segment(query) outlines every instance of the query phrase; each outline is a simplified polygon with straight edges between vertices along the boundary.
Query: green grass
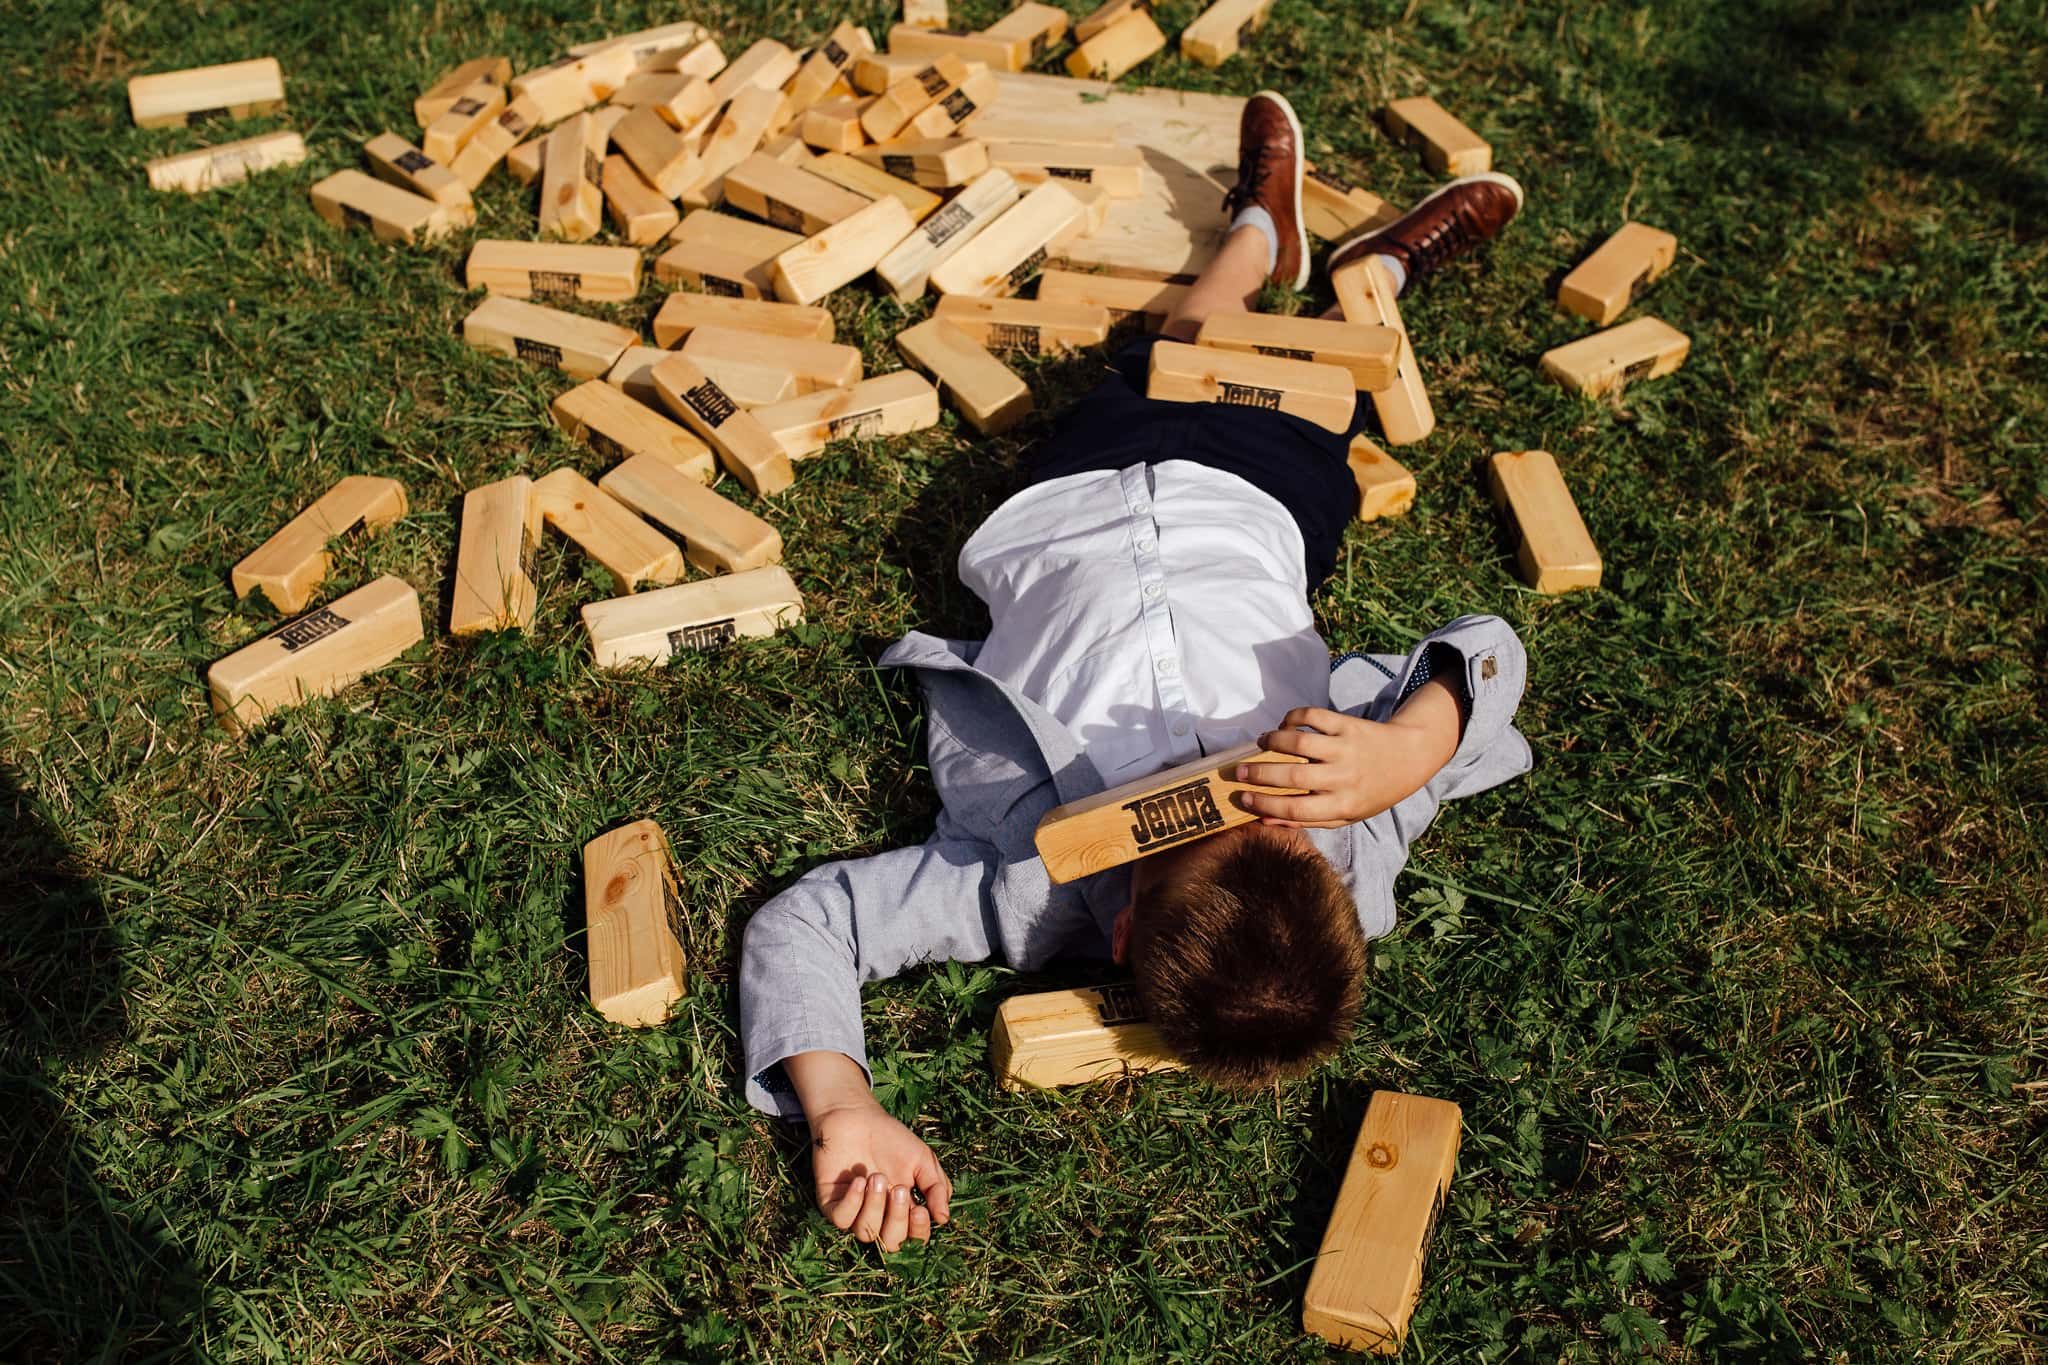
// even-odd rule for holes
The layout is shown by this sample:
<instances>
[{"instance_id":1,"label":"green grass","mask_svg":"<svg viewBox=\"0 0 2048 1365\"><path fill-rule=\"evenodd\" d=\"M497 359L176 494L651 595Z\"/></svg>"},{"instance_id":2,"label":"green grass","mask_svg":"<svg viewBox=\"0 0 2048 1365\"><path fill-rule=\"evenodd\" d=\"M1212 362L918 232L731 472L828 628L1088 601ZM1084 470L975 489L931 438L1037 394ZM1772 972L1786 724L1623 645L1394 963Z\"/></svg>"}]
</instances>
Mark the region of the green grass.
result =
<instances>
[{"instance_id":1,"label":"green grass","mask_svg":"<svg viewBox=\"0 0 2048 1365\"><path fill-rule=\"evenodd\" d=\"M959 1181L956 1223L930 1248L882 1261L810 1212L802 1145L739 1100L731 974L745 917L804 866L922 837L933 806L912 693L871 661L905 627L980 628L950 556L1005 487L1024 442L954 428L826 455L773 510L812 622L777 641L626 679L593 674L574 616L604 575L551 541L535 629L476 643L433 637L401 666L238 745L210 721L202 669L275 619L230 594L226 569L316 492L349 471L402 477L413 515L341 556L328 591L396 572L441 602L461 488L518 471L602 467L546 418L559 379L463 347L462 240L412 252L329 231L305 197L445 64L490 49L530 65L573 40L675 15L665 4L97 5L51 0L6 25L0 193L0 902L0 1357L102 1359L1310 1359L1298 1298L1368 1092L1387 1087L1458 1100L1467 1134L1408 1353L1412 1357L2040 1360L2048 1308L2048 728L2043 722L2048 266L2048 18L2039 4L1279 5L1244 57L1213 73L1162 55L1144 82L1294 96L1316 154L1395 200L1430 183L1368 120L1384 98L1429 89L1478 127L1531 192L1529 210L1490 254L1450 269L1407 308L1443 425L1406 459L1422 484L1413 515L1353 531L1320 615L1334 646L1397 649L1457 612L1500 612L1528 642L1533 775L1449 812L1401 882L1402 928L1378 945L1368 1016L1339 1065L1256 1103L1219 1097L1180 1077L1062 1094L1003 1096L986 1074L987 1025L1001 996L1037 985L997 969L932 970L868 993L878 1082ZM656 816L678 845L696 987L669 1027L628 1034L585 1004L578 850L598 830ZM140 163L191 139L129 126L127 76L267 52L282 58L310 163L195 200L148 191ZM1583 328L1548 302L1558 273L1628 215L1674 230L1682 255L1647 306L1694 337L1680 374L1595 404L1539 382L1534 357ZM1518 587L1477 473L1489 451L1540 445L1558 453L1608 562L1600 593L1547 601ZM691 11L730 40L820 34L840 11L753 4ZM877 364L904 315L860 287L833 306ZM529 235L532 205L500 175L481 197L480 233ZM1088 380L1085 362L1041 373L1042 411Z\"/></svg>"}]
</instances>

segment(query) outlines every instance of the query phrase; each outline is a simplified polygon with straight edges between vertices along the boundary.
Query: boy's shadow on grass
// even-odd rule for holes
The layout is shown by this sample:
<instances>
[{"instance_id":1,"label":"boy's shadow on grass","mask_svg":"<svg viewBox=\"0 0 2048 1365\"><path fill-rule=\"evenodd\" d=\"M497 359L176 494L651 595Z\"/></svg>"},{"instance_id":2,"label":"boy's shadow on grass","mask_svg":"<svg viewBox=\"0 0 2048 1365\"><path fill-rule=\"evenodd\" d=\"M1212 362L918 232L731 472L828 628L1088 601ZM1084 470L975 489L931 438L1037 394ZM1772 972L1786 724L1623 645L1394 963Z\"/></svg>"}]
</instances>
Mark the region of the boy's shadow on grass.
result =
<instances>
[{"instance_id":1,"label":"boy's shadow on grass","mask_svg":"<svg viewBox=\"0 0 2048 1365\"><path fill-rule=\"evenodd\" d=\"M0 945L0 1160L0 1359L61 1361L167 1358L182 1355L198 1305L198 1282L192 1265L160 1221L130 1214L131 1196L102 1182L94 1170L97 1154L69 1111L67 1071L90 1064L126 1039L127 1027L120 961L104 905L77 859L12 771L0 765L0 902L8 911L8 931Z\"/></svg>"}]
</instances>

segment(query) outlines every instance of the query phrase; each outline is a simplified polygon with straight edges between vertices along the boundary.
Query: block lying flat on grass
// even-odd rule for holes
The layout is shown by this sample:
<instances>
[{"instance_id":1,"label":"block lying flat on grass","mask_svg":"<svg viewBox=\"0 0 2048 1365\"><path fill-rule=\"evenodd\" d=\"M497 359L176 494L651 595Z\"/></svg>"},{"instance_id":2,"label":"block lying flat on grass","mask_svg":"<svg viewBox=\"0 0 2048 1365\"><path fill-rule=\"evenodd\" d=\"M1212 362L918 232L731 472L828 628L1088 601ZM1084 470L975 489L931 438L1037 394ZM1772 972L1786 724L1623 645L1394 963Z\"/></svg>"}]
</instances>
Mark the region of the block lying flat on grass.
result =
<instances>
[{"instance_id":1,"label":"block lying flat on grass","mask_svg":"<svg viewBox=\"0 0 2048 1365\"><path fill-rule=\"evenodd\" d=\"M623 379L589 380L555 398L550 411L565 433L607 458L623 461L642 454L666 463L702 483L708 484L716 477L716 461L709 447L658 411L628 395ZM668 357L668 352L650 351L650 365Z\"/></svg>"},{"instance_id":2,"label":"block lying flat on grass","mask_svg":"<svg viewBox=\"0 0 2048 1365\"><path fill-rule=\"evenodd\" d=\"M1052 5L1027 0L981 32L982 38L1010 44L1006 69L1016 71L1037 64L1050 50L1064 39L1071 21L1064 10Z\"/></svg>"},{"instance_id":3,"label":"block lying flat on grass","mask_svg":"<svg viewBox=\"0 0 2048 1365\"><path fill-rule=\"evenodd\" d=\"M1084 214L1084 205L1061 184L1049 182L1031 190L948 259L931 268L929 285L939 293L981 296L1012 294L1043 262L1052 240Z\"/></svg>"},{"instance_id":4,"label":"block lying flat on grass","mask_svg":"<svg viewBox=\"0 0 2048 1365\"><path fill-rule=\"evenodd\" d=\"M463 332L466 343L479 349L559 369L575 378L588 380L602 375L637 338L637 334L626 328L520 300L494 296L484 300L464 318Z\"/></svg>"},{"instance_id":5,"label":"block lying flat on grass","mask_svg":"<svg viewBox=\"0 0 2048 1365\"><path fill-rule=\"evenodd\" d=\"M920 57L931 63L948 58L965 63L977 63L986 68L1006 69L1013 43L951 28L927 28L899 23L889 30L886 41L889 52L893 55Z\"/></svg>"},{"instance_id":6,"label":"block lying flat on grass","mask_svg":"<svg viewBox=\"0 0 2048 1365\"><path fill-rule=\"evenodd\" d=\"M450 632L458 635L513 628L523 629L530 624L538 599L531 567L539 536L539 508L533 497L533 481L522 474L471 489L464 494L449 623Z\"/></svg>"},{"instance_id":7,"label":"block lying flat on grass","mask_svg":"<svg viewBox=\"0 0 2048 1365\"><path fill-rule=\"evenodd\" d=\"M753 300L773 297L772 257L761 258L749 253L736 252L702 242L685 241L676 243L655 260L656 277L664 283L685 285L709 295Z\"/></svg>"},{"instance_id":8,"label":"block lying flat on grass","mask_svg":"<svg viewBox=\"0 0 2048 1365\"><path fill-rule=\"evenodd\" d=\"M398 480L376 476L352 475L343 478L231 569L231 584L239 600L258 587L277 610L287 614L301 610L331 569L326 545L360 527L367 535L376 533L403 516L407 509L406 490Z\"/></svg>"},{"instance_id":9,"label":"block lying flat on grass","mask_svg":"<svg viewBox=\"0 0 2048 1365\"><path fill-rule=\"evenodd\" d=\"M387 575L289 623L211 665L207 673L210 702L223 727L238 735L258 727L276 710L313 698L334 694L366 674L389 663L424 637L418 594L404 581Z\"/></svg>"},{"instance_id":10,"label":"block lying flat on grass","mask_svg":"<svg viewBox=\"0 0 2048 1365\"><path fill-rule=\"evenodd\" d=\"M685 557L691 564L707 572L734 573L780 562L782 551L781 537L770 524L704 486L700 481L660 459L640 454L615 467L599 480L600 488L639 514L668 528L682 539Z\"/></svg>"},{"instance_id":11,"label":"block lying flat on grass","mask_svg":"<svg viewBox=\"0 0 2048 1365\"><path fill-rule=\"evenodd\" d=\"M987 142L988 164L1006 170L1022 185L1035 185L1048 179L1097 185L1114 198L1135 198L1143 193L1143 152L1134 146L1108 146L1092 147L1035 141Z\"/></svg>"},{"instance_id":12,"label":"block lying flat on grass","mask_svg":"<svg viewBox=\"0 0 2048 1365\"><path fill-rule=\"evenodd\" d=\"M665 586L685 576L683 554L672 542L572 468L563 465L533 483L533 496L543 522L576 543L589 558L599 563L630 593L643 583Z\"/></svg>"},{"instance_id":13,"label":"block lying flat on grass","mask_svg":"<svg viewBox=\"0 0 2048 1365\"><path fill-rule=\"evenodd\" d=\"M526 96L519 96L474 132L448 166L474 192L512 149L544 122L540 108Z\"/></svg>"},{"instance_id":14,"label":"block lying flat on grass","mask_svg":"<svg viewBox=\"0 0 2048 1365\"><path fill-rule=\"evenodd\" d=\"M1370 393L1386 443L1394 445L1410 444L1427 436L1435 427L1434 411L1421 377L1412 339L1403 348L1391 386ZM1385 267L1369 256L1349 264L1331 275L1332 286L1346 322L1393 327L1407 337L1396 303L1397 292Z\"/></svg>"},{"instance_id":15,"label":"block lying flat on grass","mask_svg":"<svg viewBox=\"0 0 2048 1365\"><path fill-rule=\"evenodd\" d=\"M503 86L511 77L510 61L502 56L483 56L464 62L443 72L414 102L413 110L416 123L424 130L464 96L471 86L480 82Z\"/></svg>"},{"instance_id":16,"label":"block lying flat on grass","mask_svg":"<svg viewBox=\"0 0 2048 1365\"><path fill-rule=\"evenodd\" d=\"M310 195L315 209L323 219L338 228L363 227L379 240L409 244L435 240L454 228L447 210L430 200L378 180L350 168L333 174L311 186Z\"/></svg>"},{"instance_id":17,"label":"block lying flat on grass","mask_svg":"<svg viewBox=\"0 0 2048 1365\"><path fill-rule=\"evenodd\" d=\"M941 205L940 196L908 180L900 178L843 152L831 152L812 159L805 167L807 171L870 199L895 198L904 205L914 223L920 223Z\"/></svg>"},{"instance_id":18,"label":"block lying flat on grass","mask_svg":"<svg viewBox=\"0 0 2048 1365\"><path fill-rule=\"evenodd\" d=\"M243 181L254 172L300 164L307 157L303 139L296 131L282 130L152 159L146 164L148 182L153 189L198 193Z\"/></svg>"},{"instance_id":19,"label":"block lying flat on grass","mask_svg":"<svg viewBox=\"0 0 2048 1365\"><path fill-rule=\"evenodd\" d=\"M1299 763L1300 758L1263 750L1254 742L1114 787L1095 796L1055 808L1042 816L1033 840L1052 882L1062 884L1260 819L1232 799L1239 790L1293 795L1295 790L1254 786L1235 779L1240 763Z\"/></svg>"},{"instance_id":20,"label":"block lying flat on grass","mask_svg":"<svg viewBox=\"0 0 2048 1365\"><path fill-rule=\"evenodd\" d=\"M1185 296L1189 286L1142 279L1051 269L1045 269L1038 278L1037 297L1042 302L1097 305L1108 309L1113 325L1140 318L1145 331L1158 331Z\"/></svg>"},{"instance_id":21,"label":"block lying flat on grass","mask_svg":"<svg viewBox=\"0 0 2048 1365\"><path fill-rule=\"evenodd\" d=\"M1539 360L1541 371L1567 388L1592 398L1620 391L1627 383L1662 377L1679 369L1689 354L1690 338L1656 317L1642 317L1546 351Z\"/></svg>"},{"instance_id":22,"label":"block lying flat on grass","mask_svg":"<svg viewBox=\"0 0 2048 1365\"><path fill-rule=\"evenodd\" d=\"M945 320L934 318L900 332L896 339L903 356L933 379L974 427L985 434L997 434L1010 428L1033 410L1034 398L1023 380L972 338Z\"/></svg>"},{"instance_id":23,"label":"block lying flat on grass","mask_svg":"<svg viewBox=\"0 0 2048 1365\"><path fill-rule=\"evenodd\" d=\"M1439 174L1454 176L1474 175L1491 169L1491 146L1440 106L1433 98L1422 96L1391 101L1382 112L1382 119L1390 134L1398 141L1420 153L1426 167Z\"/></svg>"},{"instance_id":24,"label":"block lying flat on grass","mask_svg":"<svg viewBox=\"0 0 2048 1365\"><path fill-rule=\"evenodd\" d=\"M649 376L667 407L718 454L721 464L758 496L769 496L788 488L795 478L788 457L746 409L691 358L675 352L654 367Z\"/></svg>"},{"instance_id":25,"label":"block lying flat on grass","mask_svg":"<svg viewBox=\"0 0 2048 1365\"><path fill-rule=\"evenodd\" d=\"M652 331L659 346L675 347L699 327L720 327L816 342L832 342L835 330L834 318L826 309L778 302L742 299L678 292L666 299L652 321ZM854 349L854 359L857 367L860 353Z\"/></svg>"},{"instance_id":26,"label":"block lying flat on grass","mask_svg":"<svg viewBox=\"0 0 2048 1365\"><path fill-rule=\"evenodd\" d=\"M734 207L754 215L783 230L804 235L814 234L858 212L869 200L819 177L759 153L747 158L726 175L723 188L724 200Z\"/></svg>"},{"instance_id":27,"label":"block lying flat on grass","mask_svg":"<svg viewBox=\"0 0 2048 1365\"><path fill-rule=\"evenodd\" d=\"M1553 456L1544 450L1496 453L1488 463L1488 488L1494 503L1508 515L1514 532L1517 562L1524 581L1540 593L1554 594L1599 586L1602 567L1600 557Z\"/></svg>"},{"instance_id":28,"label":"block lying flat on grass","mask_svg":"<svg viewBox=\"0 0 2048 1365\"><path fill-rule=\"evenodd\" d=\"M938 393L931 383L914 371L902 370L864 380L850 387L826 389L754 410L753 415L793 460L815 454L833 440L852 438L871 439L902 434L936 425L939 414Z\"/></svg>"},{"instance_id":29,"label":"block lying flat on grass","mask_svg":"<svg viewBox=\"0 0 2048 1365\"><path fill-rule=\"evenodd\" d=\"M615 231L631 243L644 246L660 241L677 225L679 214L672 201L654 186L622 155L610 154L604 160L601 184L607 210Z\"/></svg>"},{"instance_id":30,"label":"block lying flat on grass","mask_svg":"<svg viewBox=\"0 0 2048 1365\"><path fill-rule=\"evenodd\" d=\"M1249 312L1210 315L1199 330L1196 345L1335 366L1348 371L1357 390L1376 391L1392 385L1403 348L1402 332L1391 327L1311 317L1295 317Z\"/></svg>"},{"instance_id":31,"label":"block lying flat on grass","mask_svg":"<svg viewBox=\"0 0 2048 1365\"><path fill-rule=\"evenodd\" d=\"M1361 523L1403 514L1412 507L1416 491L1414 475L1368 438L1358 435L1349 446L1348 461L1359 495L1356 517Z\"/></svg>"},{"instance_id":32,"label":"block lying flat on grass","mask_svg":"<svg viewBox=\"0 0 2048 1365\"><path fill-rule=\"evenodd\" d=\"M940 299L932 315L951 324L993 352L1013 351L1036 355L1053 354L1106 342L1110 325L1109 311L1102 306L1007 298L990 299L951 294Z\"/></svg>"},{"instance_id":33,"label":"block lying flat on grass","mask_svg":"<svg viewBox=\"0 0 2048 1365\"><path fill-rule=\"evenodd\" d=\"M501 86L487 81L478 81L459 93L435 119L424 125L421 146L427 156L438 163L451 168L462 150L487 126L506 109L507 94Z\"/></svg>"},{"instance_id":34,"label":"block lying flat on grass","mask_svg":"<svg viewBox=\"0 0 2048 1365\"><path fill-rule=\"evenodd\" d=\"M652 1027L665 1022L671 1006L687 992L686 963L681 937L681 915L666 836L654 820L640 820L598 836L584 846L583 861L590 1002L610 1022L632 1027Z\"/></svg>"},{"instance_id":35,"label":"block lying flat on grass","mask_svg":"<svg viewBox=\"0 0 2048 1365\"><path fill-rule=\"evenodd\" d=\"M1135 8L1084 41L1066 59L1066 71L1075 78L1115 81L1165 47L1167 40L1147 8Z\"/></svg>"},{"instance_id":36,"label":"block lying flat on grass","mask_svg":"<svg viewBox=\"0 0 2048 1365\"><path fill-rule=\"evenodd\" d=\"M706 358L720 358L753 365L778 367L794 374L804 389L845 387L859 381L863 370L860 348L785 331L779 334L707 321L689 329L680 351L702 364Z\"/></svg>"},{"instance_id":37,"label":"block lying flat on grass","mask_svg":"<svg viewBox=\"0 0 2048 1365\"><path fill-rule=\"evenodd\" d=\"M1419 1292L1428 1247L1456 1168L1462 1112L1451 1102L1379 1090L1372 1095L1304 1295L1303 1330L1345 1348L1391 1355L1400 1351Z\"/></svg>"},{"instance_id":38,"label":"block lying flat on grass","mask_svg":"<svg viewBox=\"0 0 2048 1365\"><path fill-rule=\"evenodd\" d=\"M876 273L900 301L907 302L923 294L931 270L957 253L1018 200L1020 191L1011 176L997 169L982 174L924 220L876 265Z\"/></svg>"},{"instance_id":39,"label":"block lying flat on grass","mask_svg":"<svg viewBox=\"0 0 2048 1365\"><path fill-rule=\"evenodd\" d=\"M567 49L569 55L580 57L613 48L626 48L636 62L644 62L658 53L679 48L688 48L706 41L709 35L703 26L692 21L677 21L668 24L577 43Z\"/></svg>"},{"instance_id":40,"label":"block lying flat on grass","mask_svg":"<svg viewBox=\"0 0 2048 1365\"><path fill-rule=\"evenodd\" d=\"M133 119L138 128L184 126L221 118L243 118L282 111L286 102L281 67L274 57L262 58L135 77L128 81L127 92Z\"/></svg>"},{"instance_id":41,"label":"block lying flat on grass","mask_svg":"<svg viewBox=\"0 0 2048 1365\"><path fill-rule=\"evenodd\" d=\"M1263 25L1273 0L1216 0L1182 31L1179 42L1181 54L1190 60L1212 67L1218 66L1236 53L1251 34Z\"/></svg>"},{"instance_id":42,"label":"block lying flat on grass","mask_svg":"<svg viewBox=\"0 0 2048 1365\"><path fill-rule=\"evenodd\" d=\"M1081 988L1012 996L999 1005L990 1038L990 1059L1001 1089L1050 1088L1124 1078L1149 1072L1181 1070L1184 1065L1168 1051L1143 1013L1134 984L1121 983L1091 988Z\"/></svg>"},{"instance_id":43,"label":"block lying flat on grass","mask_svg":"<svg viewBox=\"0 0 2048 1365\"><path fill-rule=\"evenodd\" d=\"M874 268L885 256L915 230L915 224L900 199L886 198L868 202L864 207L778 256L769 270L777 298L802 305L813 303Z\"/></svg>"},{"instance_id":44,"label":"block lying flat on grass","mask_svg":"<svg viewBox=\"0 0 2048 1365\"><path fill-rule=\"evenodd\" d=\"M486 239L475 242L465 265L465 282L470 289L484 288L494 295L516 298L547 298L613 302L630 300L638 294L641 281L641 254L630 247Z\"/></svg>"},{"instance_id":45,"label":"block lying flat on grass","mask_svg":"<svg viewBox=\"0 0 2048 1365\"><path fill-rule=\"evenodd\" d=\"M1348 432L1356 404L1352 374L1337 366L1160 341L1152 350L1147 388L1148 397L1170 401L1248 406L1289 413L1338 433Z\"/></svg>"},{"instance_id":46,"label":"block lying flat on grass","mask_svg":"<svg viewBox=\"0 0 2048 1365\"><path fill-rule=\"evenodd\" d=\"M1362 231L1381 226L1399 216L1399 212L1378 196L1333 174L1314 167L1306 167L1302 187L1303 221L1311 234L1332 242L1341 242Z\"/></svg>"},{"instance_id":47,"label":"block lying flat on grass","mask_svg":"<svg viewBox=\"0 0 2048 1365\"><path fill-rule=\"evenodd\" d=\"M679 651L713 649L739 638L763 638L803 621L803 597L785 569L775 565L585 605L580 609L597 668L616 668L636 664L663 665Z\"/></svg>"},{"instance_id":48,"label":"block lying flat on grass","mask_svg":"<svg viewBox=\"0 0 2048 1365\"><path fill-rule=\"evenodd\" d=\"M475 213L470 192L451 171L402 138L387 132L364 143L364 152L374 175L398 187L433 201L448 211L451 223L462 227L474 221Z\"/></svg>"},{"instance_id":49,"label":"block lying flat on grass","mask_svg":"<svg viewBox=\"0 0 2048 1365\"><path fill-rule=\"evenodd\" d=\"M1636 298L1640 290L1662 276L1674 262L1678 240L1671 234L1638 222L1628 222L1569 273L1560 284L1557 299L1559 306L1602 327L1612 323Z\"/></svg>"}]
</instances>

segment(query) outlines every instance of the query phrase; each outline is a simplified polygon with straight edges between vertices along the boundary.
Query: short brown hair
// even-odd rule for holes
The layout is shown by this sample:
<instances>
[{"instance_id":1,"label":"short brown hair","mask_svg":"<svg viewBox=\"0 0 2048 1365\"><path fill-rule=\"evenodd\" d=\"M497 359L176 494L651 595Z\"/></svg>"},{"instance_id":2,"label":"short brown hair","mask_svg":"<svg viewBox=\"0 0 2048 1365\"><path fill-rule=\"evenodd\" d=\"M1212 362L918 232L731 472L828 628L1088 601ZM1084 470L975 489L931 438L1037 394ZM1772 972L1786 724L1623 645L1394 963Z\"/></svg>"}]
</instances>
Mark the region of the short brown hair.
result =
<instances>
[{"instance_id":1,"label":"short brown hair","mask_svg":"<svg viewBox=\"0 0 2048 1365\"><path fill-rule=\"evenodd\" d=\"M1193 863L1187 875L1150 890L1132 912L1130 953L1139 999L1166 1046L1204 1080L1229 1089L1256 1089L1306 1073L1346 1042L1356 1021L1367 954L1354 900L1328 861L1312 846L1253 827L1217 837L1229 845Z\"/></svg>"}]
</instances>

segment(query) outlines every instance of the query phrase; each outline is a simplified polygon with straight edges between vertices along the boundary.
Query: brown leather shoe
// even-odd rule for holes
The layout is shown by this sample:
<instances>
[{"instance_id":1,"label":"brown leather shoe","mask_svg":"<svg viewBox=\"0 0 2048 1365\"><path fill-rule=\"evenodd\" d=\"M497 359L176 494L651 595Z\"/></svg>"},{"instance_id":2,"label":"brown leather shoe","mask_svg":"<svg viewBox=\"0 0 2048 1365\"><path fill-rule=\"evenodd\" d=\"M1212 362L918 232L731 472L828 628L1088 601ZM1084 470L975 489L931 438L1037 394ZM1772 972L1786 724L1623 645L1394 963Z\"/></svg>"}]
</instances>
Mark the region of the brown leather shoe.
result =
<instances>
[{"instance_id":1,"label":"brown leather shoe","mask_svg":"<svg viewBox=\"0 0 2048 1365\"><path fill-rule=\"evenodd\" d=\"M1400 292L1404 295L1417 281L1452 259L1496 236L1520 210L1524 195L1514 178L1493 171L1454 180L1432 193L1394 222L1365 232L1331 249L1325 267L1329 274L1367 254L1384 254L1400 262L1407 273Z\"/></svg>"},{"instance_id":2,"label":"brown leather shoe","mask_svg":"<svg viewBox=\"0 0 2048 1365\"><path fill-rule=\"evenodd\" d=\"M1309 252L1301 205L1303 167L1302 134L1297 116L1284 96L1265 90L1247 100L1240 121L1240 153L1236 186L1225 195L1224 208L1231 217L1247 206L1261 207L1272 217L1280 243L1270 282L1299 290L1309 278Z\"/></svg>"}]
</instances>

